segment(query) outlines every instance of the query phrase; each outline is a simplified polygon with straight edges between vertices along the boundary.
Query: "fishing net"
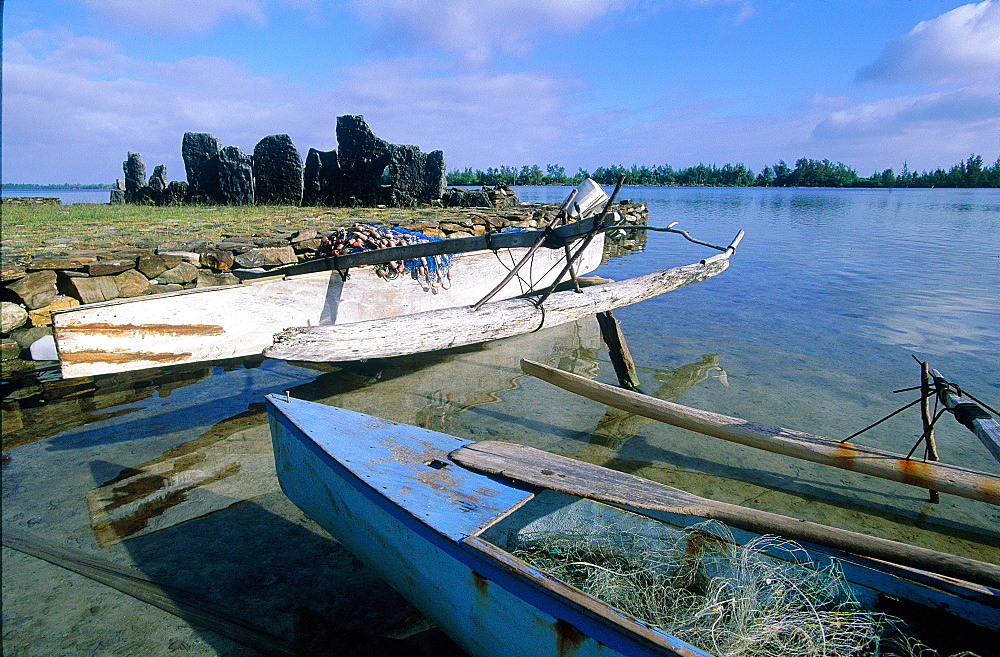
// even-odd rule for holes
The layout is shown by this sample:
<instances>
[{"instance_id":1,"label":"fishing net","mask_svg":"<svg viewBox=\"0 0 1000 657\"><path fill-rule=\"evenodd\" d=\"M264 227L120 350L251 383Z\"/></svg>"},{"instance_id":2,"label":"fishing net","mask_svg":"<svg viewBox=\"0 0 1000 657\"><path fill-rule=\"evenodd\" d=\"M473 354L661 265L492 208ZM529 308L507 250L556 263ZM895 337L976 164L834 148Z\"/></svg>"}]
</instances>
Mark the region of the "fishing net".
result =
<instances>
[{"instance_id":1,"label":"fishing net","mask_svg":"<svg viewBox=\"0 0 1000 657\"><path fill-rule=\"evenodd\" d=\"M891 652L879 651L883 636L898 633L893 617L864 610L852 594L836 559L823 568L813 563L807 552L795 543L771 536L758 537L745 545L737 545L725 525L710 521L680 531L669 528L638 531L612 525L588 529L588 533L548 532L522 537L512 553L525 561L667 633L719 657L772 657L880 655L917 655L931 657L936 654L918 641L895 640Z\"/></svg>"},{"instance_id":2,"label":"fishing net","mask_svg":"<svg viewBox=\"0 0 1000 657\"><path fill-rule=\"evenodd\" d=\"M370 250L423 243L445 239L444 237L428 235L421 232L398 227L390 227L367 223L363 224L357 223L351 226L339 228L329 235L322 238L320 245L316 252L317 257L355 253ZM450 287L450 255L438 255L383 263L375 266L374 271L380 277L391 280L405 274L422 280L432 287Z\"/></svg>"}]
</instances>

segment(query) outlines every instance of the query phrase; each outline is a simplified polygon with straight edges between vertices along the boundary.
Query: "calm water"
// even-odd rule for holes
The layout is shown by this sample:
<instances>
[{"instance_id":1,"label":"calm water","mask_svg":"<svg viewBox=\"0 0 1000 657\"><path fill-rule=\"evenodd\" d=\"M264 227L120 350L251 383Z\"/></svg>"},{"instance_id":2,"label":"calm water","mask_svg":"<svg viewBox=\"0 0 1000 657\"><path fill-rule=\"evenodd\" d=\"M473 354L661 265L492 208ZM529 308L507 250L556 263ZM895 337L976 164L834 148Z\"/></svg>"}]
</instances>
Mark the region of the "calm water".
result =
<instances>
[{"instance_id":1,"label":"calm water","mask_svg":"<svg viewBox=\"0 0 1000 657\"><path fill-rule=\"evenodd\" d=\"M288 637L308 632L310 617L338 627L382 633L414 624L407 607L283 497L274 478L261 395L281 391L471 438L510 440L616 467L710 497L1000 562L1000 515L994 507L945 495L933 506L923 491L753 450L626 415L519 375L518 358L541 360L613 383L614 377L592 320L479 347L380 362L311 368L262 359L64 382L47 370L5 388L4 411L3 523L8 526L136 568L151 578L182 588L269 632ZM1000 403L1000 194L995 190L860 190L625 188L621 197L649 203L651 225L675 222L699 239L726 245L741 228L748 233L727 271L717 277L617 312L647 393L687 405L832 437L845 437L915 398L915 392L891 393L919 383L918 357L996 408ZM5 548L3 585L5 654L247 654L234 643L97 584ZM618 279L700 259L712 253L675 235L650 233L643 252L617 257L594 273ZM946 416L938 427L939 450L944 461L997 473L1000 469L973 435ZM920 430L919 414L912 409L856 440L896 452L908 452ZM517 188L523 201L562 201L566 188Z\"/></svg>"},{"instance_id":2,"label":"calm water","mask_svg":"<svg viewBox=\"0 0 1000 657\"><path fill-rule=\"evenodd\" d=\"M3 189L2 196L8 197L42 197L59 198L64 205L75 203L92 203L105 204L109 202L111 189L81 189L59 190L13 190Z\"/></svg>"}]
</instances>

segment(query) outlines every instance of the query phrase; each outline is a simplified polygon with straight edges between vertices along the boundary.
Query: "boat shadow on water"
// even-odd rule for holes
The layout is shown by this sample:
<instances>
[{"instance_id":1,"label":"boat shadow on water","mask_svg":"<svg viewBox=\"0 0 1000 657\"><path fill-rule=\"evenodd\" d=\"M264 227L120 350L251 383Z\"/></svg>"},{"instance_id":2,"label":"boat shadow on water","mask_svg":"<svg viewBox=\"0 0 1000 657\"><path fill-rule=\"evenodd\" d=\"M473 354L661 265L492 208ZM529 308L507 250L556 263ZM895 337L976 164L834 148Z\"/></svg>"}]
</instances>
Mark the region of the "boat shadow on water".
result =
<instances>
[{"instance_id":1,"label":"boat shadow on water","mask_svg":"<svg viewBox=\"0 0 1000 657\"><path fill-rule=\"evenodd\" d=\"M77 581L59 613L33 621L30 630L6 634L5 645L14 654L57 654L73 645L100 644L106 650L124 649L133 654L154 654L160 642L170 642L170 649L220 655L252 654L327 657L346 655L434 655L459 657L464 654L389 586L314 523L301 515L281 493L276 491L215 514L131 539L95 555L14 530L5 532L5 545L30 553L39 546L48 553L43 558L109 586L90 581L83 584L62 570L47 576L48 583L66 590L60 582ZM17 607L31 604L30 597L5 599L5 614L14 619L26 613ZM156 626L166 621L143 603L150 603L186 620L188 625L167 622L169 629ZM90 626L85 638L62 630L85 622ZM111 589L127 592L134 601Z\"/></svg>"}]
</instances>

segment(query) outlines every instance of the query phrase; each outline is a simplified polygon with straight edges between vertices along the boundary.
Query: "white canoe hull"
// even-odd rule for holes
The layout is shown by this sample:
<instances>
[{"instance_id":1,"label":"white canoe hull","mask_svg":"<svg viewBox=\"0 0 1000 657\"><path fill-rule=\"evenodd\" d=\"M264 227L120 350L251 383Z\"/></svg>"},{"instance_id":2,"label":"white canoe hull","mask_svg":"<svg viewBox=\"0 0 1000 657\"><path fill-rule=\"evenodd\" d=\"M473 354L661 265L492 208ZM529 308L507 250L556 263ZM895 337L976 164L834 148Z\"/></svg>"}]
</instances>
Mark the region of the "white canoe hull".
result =
<instances>
[{"instance_id":1,"label":"white canoe hull","mask_svg":"<svg viewBox=\"0 0 1000 657\"><path fill-rule=\"evenodd\" d=\"M459 254L451 258L449 287L431 285L422 278L404 274L392 280L379 277L372 266L352 269L346 282L337 271L244 282L238 285L205 288L83 305L51 314L63 377L81 377L185 363L209 361L259 354L273 343L274 335L288 328L347 324L474 304L496 286L527 251L523 248ZM539 249L516 277L495 298L510 298L551 284L562 268L564 249ZM578 274L590 272L600 264L603 251L603 235L596 236L575 266Z\"/></svg>"}]
</instances>

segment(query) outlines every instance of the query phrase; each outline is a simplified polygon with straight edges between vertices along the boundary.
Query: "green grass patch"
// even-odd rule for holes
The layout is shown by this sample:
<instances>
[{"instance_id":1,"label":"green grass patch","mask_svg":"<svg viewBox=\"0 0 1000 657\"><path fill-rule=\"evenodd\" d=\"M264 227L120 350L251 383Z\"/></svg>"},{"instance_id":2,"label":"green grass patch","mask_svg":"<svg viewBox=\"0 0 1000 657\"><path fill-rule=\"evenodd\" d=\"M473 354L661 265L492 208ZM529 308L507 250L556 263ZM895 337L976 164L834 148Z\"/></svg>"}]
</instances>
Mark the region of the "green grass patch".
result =
<instances>
[{"instance_id":1,"label":"green grass patch","mask_svg":"<svg viewBox=\"0 0 1000 657\"><path fill-rule=\"evenodd\" d=\"M314 228L322 230L358 221L379 222L400 222L426 214L428 210L417 210L374 208L329 208L282 206L161 206L90 204L79 203L67 205L4 205L2 209L3 244L6 251L13 250L25 254L66 249L108 248L131 245L137 242L171 243L201 241L215 241L227 236L242 235L264 237L283 232Z\"/></svg>"}]
</instances>

